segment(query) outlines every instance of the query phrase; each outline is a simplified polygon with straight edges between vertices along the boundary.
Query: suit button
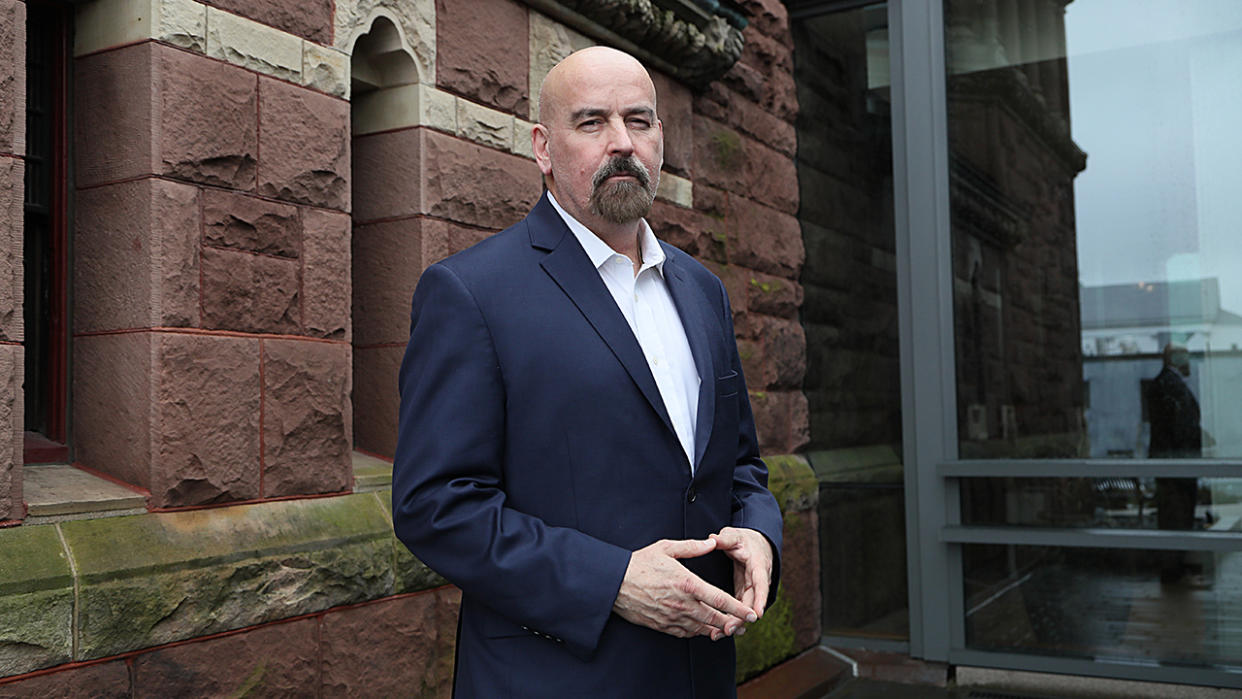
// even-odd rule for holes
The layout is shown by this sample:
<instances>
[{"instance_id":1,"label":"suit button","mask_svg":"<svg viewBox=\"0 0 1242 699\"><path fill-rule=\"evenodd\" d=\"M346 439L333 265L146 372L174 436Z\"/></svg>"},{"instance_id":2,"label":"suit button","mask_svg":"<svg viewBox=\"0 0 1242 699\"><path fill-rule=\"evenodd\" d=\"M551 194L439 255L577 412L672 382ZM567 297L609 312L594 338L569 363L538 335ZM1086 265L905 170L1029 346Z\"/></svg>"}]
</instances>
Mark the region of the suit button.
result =
<instances>
[{"instance_id":1,"label":"suit button","mask_svg":"<svg viewBox=\"0 0 1242 699\"><path fill-rule=\"evenodd\" d=\"M691 486L687 493L687 503L694 503L697 498L697 492L694 486Z\"/></svg>"}]
</instances>

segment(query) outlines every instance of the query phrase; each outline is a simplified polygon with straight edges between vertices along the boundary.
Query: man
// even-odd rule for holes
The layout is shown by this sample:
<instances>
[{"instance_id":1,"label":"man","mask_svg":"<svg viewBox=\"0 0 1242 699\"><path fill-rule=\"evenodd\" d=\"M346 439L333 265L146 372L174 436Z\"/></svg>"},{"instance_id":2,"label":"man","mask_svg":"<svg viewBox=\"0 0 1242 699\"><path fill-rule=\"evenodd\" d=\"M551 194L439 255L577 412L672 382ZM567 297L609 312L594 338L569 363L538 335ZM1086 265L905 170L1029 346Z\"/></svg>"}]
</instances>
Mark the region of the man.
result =
<instances>
[{"instance_id":1,"label":"man","mask_svg":"<svg viewBox=\"0 0 1242 699\"><path fill-rule=\"evenodd\" d=\"M540 122L532 130L533 149L548 191L522 222L425 270L414 296L411 335L400 374L401 410L392 490L395 532L414 554L463 590L454 694L459 697L715 697L734 696L734 636L759 617L776 593L782 520L760 459L725 291L719 280L683 252L656 240L645 220L662 166L663 136L653 84L640 63L624 53L598 46L575 53L551 70L540 93Z\"/></svg>"},{"instance_id":2,"label":"man","mask_svg":"<svg viewBox=\"0 0 1242 699\"><path fill-rule=\"evenodd\" d=\"M1199 403L1183 378L1190 376L1190 363L1187 348L1170 343L1163 348L1163 368L1148 387L1148 405L1150 428L1149 458L1175 459L1180 458L1199 458L1202 454L1202 435ZM1198 497L1198 480L1193 478L1156 478L1157 525L1160 529L1186 530L1195 529L1195 513ZM1161 583L1172 584L1185 580L1190 570L1185 552L1169 551L1162 554Z\"/></svg>"}]
</instances>

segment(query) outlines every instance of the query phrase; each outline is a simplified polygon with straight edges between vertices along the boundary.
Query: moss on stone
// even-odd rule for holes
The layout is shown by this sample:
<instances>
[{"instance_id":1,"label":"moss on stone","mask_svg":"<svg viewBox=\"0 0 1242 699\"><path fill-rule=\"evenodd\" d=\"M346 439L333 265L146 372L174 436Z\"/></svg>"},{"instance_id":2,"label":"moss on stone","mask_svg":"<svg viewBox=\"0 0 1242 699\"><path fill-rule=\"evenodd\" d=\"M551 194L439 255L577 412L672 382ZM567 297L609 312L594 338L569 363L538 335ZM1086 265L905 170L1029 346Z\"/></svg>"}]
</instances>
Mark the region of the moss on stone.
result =
<instances>
[{"instance_id":1,"label":"moss on stone","mask_svg":"<svg viewBox=\"0 0 1242 699\"><path fill-rule=\"evenodd\" d=\"M762 672L794 654L795 650L795 633L792 623L792 607L788 600L782 587L778 592L776 600L759 621L749 626L745 634L736 640L737 656L736 681L740 683Z\"/></svg>"},{"instance_id":2,"label":"moss on stone","mask_svg":"<svg viewBox=\"0 0 1242 699\"><path fill-rule=\"evenodd\" d=\"M769 488L776 498L783 512L800 512L814 508L818 501L818 484L814 472L804 458L799 455L777 455L763 457L769 471Z\"/></svg>"},{"instance_id":3,"label":"moss on stone","mask_svg":"<svg viewBox=\"0 0 1242 699\"><path fill-rule=\"evenodd\" d=\"M742 166L743 156L743 149L740 137L735 133L722 129L711 136L711 146L716 163L724 170L737 170Z\"/></svg>"}]
</instances>

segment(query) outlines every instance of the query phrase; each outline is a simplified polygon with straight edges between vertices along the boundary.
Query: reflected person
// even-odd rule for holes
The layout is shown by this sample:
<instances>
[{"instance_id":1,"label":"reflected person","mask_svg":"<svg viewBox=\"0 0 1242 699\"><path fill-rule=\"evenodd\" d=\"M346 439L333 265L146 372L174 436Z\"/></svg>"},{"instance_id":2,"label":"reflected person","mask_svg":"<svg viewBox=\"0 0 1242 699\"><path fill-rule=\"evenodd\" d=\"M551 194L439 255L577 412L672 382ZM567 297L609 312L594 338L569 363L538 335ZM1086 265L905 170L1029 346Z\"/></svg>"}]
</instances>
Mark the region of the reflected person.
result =
<instances>
[{"instance_id":1,"label":"reflected person","mask_svg":"<svg viewBox=\"0 0 1242 699\"><path fill-rule=\"evenodd\" d=\"M1184 380L1190 375L1189 353L1185 347L1170 343L1163 349L1163 368L1151 382L1148 395L1150 424L1149 458L1175 459L1200 457L1202 452L1202 438L1199 403ZM1156 478L1157 523L1161 530L1189 530L1194 528L1198 483L1195 478ZM1188 572L1184 552L1168 552L1161 571L1161 582L1170 584L1181 580Z\"/></svg>"}]
</instances>

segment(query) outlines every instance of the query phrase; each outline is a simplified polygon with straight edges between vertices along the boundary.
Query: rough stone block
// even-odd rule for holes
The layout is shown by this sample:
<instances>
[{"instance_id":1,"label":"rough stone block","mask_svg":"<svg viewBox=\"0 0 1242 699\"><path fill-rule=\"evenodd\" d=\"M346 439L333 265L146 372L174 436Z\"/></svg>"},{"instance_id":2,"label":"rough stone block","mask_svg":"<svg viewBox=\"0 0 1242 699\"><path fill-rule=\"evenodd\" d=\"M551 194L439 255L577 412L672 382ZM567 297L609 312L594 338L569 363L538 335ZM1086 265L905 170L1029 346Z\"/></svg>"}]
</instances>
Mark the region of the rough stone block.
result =
<instances>
[{"instance_id":1,"label":"rough stone block","mask_svg":"<svg viewBox=\"0 0 1242 699\"><path fill-rule=\"evenodd\" d=\"M159 98L153 90L152 63L156 45L148 42L76 59L74 73L74 102L75 184L81 187L133 177L156 171L155 162L156 105Z\"/></svg>"},{"instance_id":2,"label":"rough stone block","mask_svg":"<svg viewBox=\"0 0 1242 699\"><path fill-rule=\"evenodd\" d=\"M543 80L552 67L575 51L595 45L593 40L538 12L530 12L528 16L529 32L529 101L530 105L529 118L533 121L538 121L538 99Z\"/></svg>"},{"instance_id":3,"label":"rough stone block","mask_svg":"<svg viewBox=\"0 0 1242 699\"><path fill-rule=\"evenodd\" d=\"M22 161L16 158L0 155L0 340L21 341L24 336L23 292L24 260L23 208L24 194L24 169Z\"/></svg>"},{"instance_id":4,"label":"rough stone block","mask_svg":"<svg viewBox=\"0 0 1242 699\"><path fill-rule=\"evenodd\" d=\"M293 340L265 340L263 354L263 447L264 455L263 496L270 497L344 491L352 482L351 451L352 447L351 348L347 344Z\"/></svg>"},{"instance_id":5,"label":"rough stone block","mask_svg":"<svg viewBox=\"0 0 1242 699\"><path fill-rule=\"evenodd\" d=\"M24 349L18 345L0 345L0 521L21 520L25 516L23 490L24 402L23 380L24 376Z\"/></svg>"},{"instance_id":6,"label":"rough stone block","mask_svg":"<svg viewBox=\"0 0 1242 699\"><path fill-rule=\"evenodd\" d=\"M462 223L497 229L510 225L524 217L538 200L542 190L540 172L535 162L507 153L502 153L432 131L422 130L423 183L422 190L424 212Z\"/></svg>"},{"instance_id":7,"label":"rough stone block","mask_svg":"<svg viewBox=\"0 0 1242 699\"><path fill-rule=\"evenodd\" d=\"M334 96L349 99L350 95L350 56L337 50L309 42L303 42L301 84Z\"/></svg>"},{"instance_id":8,"label":"rough stone block","mask_svg":"<svg viewBox=\"0 0 1242 699\"><path fill-rule=\"evenodd\" d=\"M404 129L397 131L373 134L357 138L353 143L352 166L354 198L353 203L354 222L359 226L370 221L419 214L422 193L421 129Z\"/></svg>"},{"instance_id":9,"label":"rough stone block","mask_svg":"<svg viewBox=\"0 0 1242 699\"><path fill-rule=\"evenodd\" d=\"M263 159L259 171L258 192L268 196L345 211L349 210L350 121L349 103L314 91L267 78L260 78L261 109L260 122L260 144Z\"/></svg>"},{"instance_id":10,"label":"rough stone block","mask_svg":"<svg viewBox=\"0 0 1242 699\"><path fill-rule=\"evenodd\" d=\"M730 128L712 120L696 115L694 122L695 150L694 170L697 187L701 182L759 201L782 212L795 216L798 212L799 200L797 171L793 159Z\"/></svg>"},{"instance_id":11,"label":"rough stone block","mask_svg":"<svg viewBox=\"0 0 1242 699\"><path fill-rule=\"evenodd\" d=\"M512 150L514 140L514 119L512 115L497 111L464 99L457 99L457 135L478 143L507 151Z\"/></svg>"},{"instance_id":12,"label":"rough stone block","mask_svg":"<svg viewBox=\"0 0 1242 699\"><path fill-rule=\"evenodd\" d=\"M356 348L353 353L354 407L354 438L356 446L369 452L389 457L395 454L399 400L397 385L399 368L404 352L404 346L384 346L380 347Z\"/></svg>"},{"instance_id":13,"label":"rough stone block","mask_svg":"<svg viewBox=\"0 0 1242 699\"><path fill-rule=\"evenodd\" d=\"M175 177L238 189L250 189L254 186L258 143L258 90L254 73L201 56L161 46L156 48L158 82L154 89L146 88L158 102L160 125L158 132L159 172Z\"/></svg>"},{"instance_id":14,"label":"rough stone block","mask_svg":"<svg viewBox=\"0 0 1242 699\"><path fill-rule=\"evenodd\" d=\"M25 38L26 8L24 3L11 1L0 4L0 154L25 154L26 43ZM525 30L520 36L525 37Z\"/></svg>"},{"instance_id":15,"label":"rough stone block","mask_svg":"<svg viewBox=\"0 0 1242 699\"><path fill-rule=\"evenodd\" d=\"M265 255L204 247L201 255L202 277L202 325L207 328L295 335L300 327L299 262Z\"/></svg>"},{"instance_id":16,"label":"rough stone block","mask_svg":"<svg viewBox=\"0 0 1242 699\"><path fill-rule=\"evenodd\" d=\"M206 55L250 70L297 83L301 81L302 57L302 42L299 38L237 15L209 7L208 14Z\"/></svg>"},{"instance_id":17,"label":"rough stone block","mask_svg":"<svg viewBox=\"0 0 1242 699\"><path fill-rule=\"evenodd\" d=\"M809 439L809 416L805 395L800 391L760 391L750 390L750 399L759 437L761 453L791 453L807 443Z\"/></svg>"},{"instance_id":18,"label":"rough stone block","mask_svg":"<svg viewBox=\"0 0 1242 699\"><path fill-rule=\"evenodd\" d=\"M715 260L721 253L713 248L720 247L710 236L719 229L723 232L723 224L700 211L673 204L658 198L653 204L652 209L647 219L657 237L704 261Z\"/></svg>"},{"instance_id":19,"label":"rough stone block","mask_svg":"<svg viewBox=\"0 0 1242 699\"><path fill-rule=\"evenodd\" d=\"M440 588L432 591L331 613L325 616L322 631L322 693L324 697L353 696L363 693L378 696L445 697L451 692L457 615L461 594L454 588ZM375 663L371 658L399 657L402 661L394 663Z\"/></svg>"},{"instance_id":20,"label":"rough stone block","mask_svg":"<svg viewBox=\"0 0 1242 699\"><path fill-rule=\"evenodd\" d=\"M514 123L514 135L513 146L511 150L514 154L522 156L534 160L532 136L533 123L520 118L515 118Z\"/></svg>"},{"instance_id":21,"label":"rough stone block","mask_svg":"<svg viewBox=\"0 0 1242 699\"><path fill-rule=\"evenodd\" d=\"M353 604L390 594L392 588L391 523L372 493L329 498L315 498L168 513L72 521L58 525L76 562L79 579L78 639L79 659L87 660Z\"/></svg>"},{"instance_id":22,"label":"rough stone block","mask_svg":"<svg viewBox=\"0 0 1242 699\"><path fill-rule=\"evenodd\" d=\"M233 248L288 258L298 258L302 230L297 207L224 190L206 189L203 193L203 238L206 245Z\"/></svg>"},{"instance_id":23,"label":"rough stone block","mask_svg":"<svg viewBox=\"0 0 1242 699\"><path fill-rule=\"evenodd\" d=\"M145 179L83 190L78 194L76 210L74 283L75 303L74 324L78 332L170 326L193 326L199 323L199 193L197 187L161 180Z\"/></svg>"},{"instance_id":24,"label":"rough stone block","mask_svg":"<svg viewBox=\"0 0 1242 699\"><path fill-rule=\"evenodd\" d=\"M350 53L357 38L371 29L371 21L381 12L393 19L401 30L405 50L413 58L418 67L419 83L435 84L437 47L436 36L436 13L435 0L356 0L349 2L334 2L334 29L332 41L334 47ZM232 0L236 2L246 2L246 0Z\"/></svg>"},{"instance_id":25,"label":"rough stone block","mask_svg":"<svg viewBox=\"0 0 1242 699\"><path fill-rule=\"evenodd\" d=\"M154 441L151 481L152 505L158 507L199 505L257 498L259 494L259 340L245 338L169 333L155 335L153 417L149 430Z\"/></svg>"},{"instance_id":26,"label":"rough stone block","mask_svg":"<svg viewBox=\"0 0 1242 699\"><path fill-rule=\"evenodd\" d=\"M651 71L651 76L657 92L657 111L663 125L664 137L664 167L676 173L688 176L692 167L694 152L692 97L689 88L662 73Z\"/></svg>"},{"instance_id":27,"label":"rough stone block","mask_svg":"<svg viewBox=\"0 0 1242 699\"><path fill-rule=\"evenodd\" d=\"M81 336L74 339L73 406L73 431L77 461L132 485L150 488L151 445L152 333L136 332L118 334Z\"/></svg>"},{"instance_id":28,"label":"rough stone block","mask_svg":"<svg viewBox=\"0 0 1242 699\"><path fill-rule=\"evenodd\" d=\"M437 84L458 93L511 114L526 115L530 112L527 93L529 78L528 8L512 0L477 0L468 4L450 0L436 0L437 54Z\"/></svg>"},{"instance_id":29,"label":"rough stone block","mask_svg":"<svg viewBox=\"0 0 1242 699\"><path fill-rule=\"evenodd\" d=\"M250 0L203 0L206 4L226 10L275 28L321 44L327 44L331 39L331 28L333 12L333 0L270 0L263 2L254 2Z\"/></svg>"},{"instance_id":30,"label":"rough stone block","mask_svg":"<svg viewBox=\"0 0 1242 699\"><path fill-rule=\"evenodd\" d=\"M766 207L748 199L730 195L729 200L729 214L725 222L729 258L730 262L785 278L794 279L800 271L804 260L804 249L800 227L797 219L792 215Z\"/></svg>"},{"instance_id":31,"label":"rough stone block","mask_svg":"<svg viewBox=\"0 0 1242 699\"><path fill-rule=\"evenodd\" d=\"M751 271L745 287L746 298L745 307L752 312L784 318L796 319L798 311L802 307L803 293L801 285L788 279Z\"/></svg>"},{"instance_id":32,"label":"rough stone block","mask_svg":"<svg viewBox=\"0 0 1242 699\"><path fill-rule=\"evenodd\" d=\"M394 547L395 573L394 593L408 593L424 591L443 586L448 584L446 580L411 554L407 547L393 534L392 541ZM387 489L375 493L389 521L392 517L391 490ZM389 478L391 475L391 464L389 464Z\"/></svg>"},{"instance_id":33,"label":"rough stone block","mask_svg":"<svg viewBox=\"0 0 1242 699\"><path fill-rule=\"evenodd\" d=\"M732 127L740 132L765 144L792 158L796 155L798 144L798 135L793 124L774 115L753 102L742 98L719 82L710 84L704 92L696 96L694 103L695 111L714 120Z\"/></svg>"},{"instance_id":34,"label":"rough stone block","mask_svg":"<svg viewBox=\"0 0 1242 699\"><path fill-rule=\"evenodd\" d=\"M409 314L414 290L423 269L435 260L448 255L446 223L432 219L409 218L359 226L353 238L353 316L355 320L355 344L363 346L390 343L404 343L409 336Z\"/></svg>"},{"instance_id":35,"label":"rough stone block","mask_svg":"<svg viewBox=\"0 0 1242 699\"><path fill-rule=\"evenodd\" d=\"M303 209L302 299L304 331L311 335L348 341L351 337L351 220L347 214L315 209Z\"/></svg>"},{"instance_id":36,"label":"rough stone block","mask_svg":"<svg viewBox=\"0 0 1242 699\"><path fill-rule=\"evenodd\" d=\"M30 526L0 530L0 586L0 677L18 674L69 661L71 657L74 592L71 568L54 528Z\"/></svg>"},{"instance_id":37,"label":"rough stone block","mask_svg":"<svg viewBox=\"0 0 1242 699\"><path fill-rule=\"evenodd\" d=\"M690 208L693 204L693 185L691 180L666 172L661 174L657 191L657 196L680 206Z\"/></svg>"},{"instance_id":38,"label":"rough stone block","mask_svg":"<svg viewBox=\"0 0 1242 699\"><path fill-rule=\"evenodd\" d=\"M207 7L192 0L96 0L77 6L74 37L74 53L78 56L152 39L202 53L206 47Z\"/></svg>"},{"instance_id":39,"label":"rough stone block","mask_svg":"<svg viewBox=\"0 0 1242 699\"><path fill-rule=\"evenodd\" d=\"M750 25L763 34L793 44L789 36L789 22L788 9L781 0L742 0L741 4L750 21Z\"/></svg>"},{"instance_id":40,"label":"rough stone block","mask_svg":"<svg viewBox=\"0 0 1242 699\"><path fill-rule=\"evenodd\" d=\"M33 697L55 697L59 699L126 699L132 696L128 665L123 659L83 666L31 677L0 686L0 699L29 699Z\"/></svg>"},{"instance_id":41,"label":"rough stone block","mask_svg":"<svg viewBox=\"0 0 1242 699\"><path fill-rule=\"evenodd\" d=\"M156 697L223 696L314 696L318 690L317 619L303 619L259 628L204 641L164 648L134 658L134 695Z\"/></svg>"}]
</instances>

